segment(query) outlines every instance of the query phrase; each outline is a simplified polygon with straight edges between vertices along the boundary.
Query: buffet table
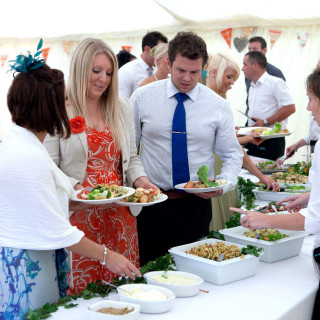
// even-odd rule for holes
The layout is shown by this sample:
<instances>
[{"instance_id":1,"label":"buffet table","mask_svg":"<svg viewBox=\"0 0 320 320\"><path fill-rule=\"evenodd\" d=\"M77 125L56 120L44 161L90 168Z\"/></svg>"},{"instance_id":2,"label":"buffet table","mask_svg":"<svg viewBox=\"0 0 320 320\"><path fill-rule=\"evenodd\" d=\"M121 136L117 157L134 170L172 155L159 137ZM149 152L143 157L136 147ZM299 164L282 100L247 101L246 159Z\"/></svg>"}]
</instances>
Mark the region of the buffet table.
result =
<instances>
[{"instance_id":1,"label":"buffet table","mask_svg":"<svg viewBox=\"0 0 320 320\"><path fill-rule=\"evenodd\" d=\"M318 284L318 280L315 273L312 260L312 253L314 236L309 236L304 239L302 250L299 256L270 264L260 262L255 276L225 285L219 286L205 282L201 288L209 293L200 291L196 296L187 298L176 298L172 308L169 312L162 314L140 314L139 319L184 320L204 319L235 320L249 319L270 320L278 319L285 320L310 320ZM84 300L80 299L74 302L80 304L76 307L68 310L60 307L58 311L52 314L51 320L87 320L86 310L88 306L103 298L95 298L90 300ZM118 300L117 294L111 293L107 299Z\"/></svg>"},{"instance_id":2,"label":"buffet table","mask_svg":"<svg viewBox=\"0 0 320 320\"><path fill-rule=\"evenodd\" d=\"M185 320L215 319L220 320L245 320L249 319L270 320L311 320L314 301L318 286L318 280L314 268L312 255L314 236L307 236L304 240L301 252L299 256L269 264L260 262L255 276L221 286L214 285L206 282L202 285L201 290L196 296L187 298L176 298L172 308L169 312L162 314L140 314L138 319ZM60 307L58 311L52 314L52 320L88 320L86 312L88 306L103 299L95 298L90 300L80 299L74 302L80 304L76 307L68 310ZM249 178L254 182L259 180L246 170L241 170L240 177ZM118 300L117 293L112 293L105 299ZM260 206L268 202L257 201Z\"/></svg>"}]
</instances>

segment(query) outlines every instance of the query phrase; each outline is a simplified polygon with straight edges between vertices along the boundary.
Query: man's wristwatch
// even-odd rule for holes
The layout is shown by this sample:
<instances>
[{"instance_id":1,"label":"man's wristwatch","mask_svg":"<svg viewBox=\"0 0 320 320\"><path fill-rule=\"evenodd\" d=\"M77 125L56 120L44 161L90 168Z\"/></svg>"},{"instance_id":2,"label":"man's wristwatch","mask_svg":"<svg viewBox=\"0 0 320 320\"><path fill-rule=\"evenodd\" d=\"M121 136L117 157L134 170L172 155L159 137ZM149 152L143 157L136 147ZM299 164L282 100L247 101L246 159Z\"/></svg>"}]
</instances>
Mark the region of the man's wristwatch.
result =
<instances>
[{"instance_id":1,"label":"man's wristwatch","mask_svg":"<svg viewBox=\"0 0 320 320\"><path fill-rule=\"evenodd\" d=\"M269 127L269 124L267 120L264 120L264 125L265 127Z\"/></svg>"}]
</instances>

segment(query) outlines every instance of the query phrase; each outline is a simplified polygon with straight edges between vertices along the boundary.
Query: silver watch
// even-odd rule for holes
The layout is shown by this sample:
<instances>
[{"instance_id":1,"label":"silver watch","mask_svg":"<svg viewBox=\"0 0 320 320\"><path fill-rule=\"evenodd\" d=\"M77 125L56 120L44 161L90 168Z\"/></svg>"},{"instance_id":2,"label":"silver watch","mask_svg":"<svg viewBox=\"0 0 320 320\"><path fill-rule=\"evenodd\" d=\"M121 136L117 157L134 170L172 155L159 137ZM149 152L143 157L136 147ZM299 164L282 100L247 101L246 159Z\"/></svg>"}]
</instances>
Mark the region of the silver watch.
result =
<instances>
[{"instance_id":1,"label":"silver watch","mask_svg":"<svg viewBox=\"0 0 320 320\"><path fill-rule=\"evenodd\" d=\"M265 127L269 127L269 124L267 120L264 120L264 125Z\"/></svg>"}]
</instances>

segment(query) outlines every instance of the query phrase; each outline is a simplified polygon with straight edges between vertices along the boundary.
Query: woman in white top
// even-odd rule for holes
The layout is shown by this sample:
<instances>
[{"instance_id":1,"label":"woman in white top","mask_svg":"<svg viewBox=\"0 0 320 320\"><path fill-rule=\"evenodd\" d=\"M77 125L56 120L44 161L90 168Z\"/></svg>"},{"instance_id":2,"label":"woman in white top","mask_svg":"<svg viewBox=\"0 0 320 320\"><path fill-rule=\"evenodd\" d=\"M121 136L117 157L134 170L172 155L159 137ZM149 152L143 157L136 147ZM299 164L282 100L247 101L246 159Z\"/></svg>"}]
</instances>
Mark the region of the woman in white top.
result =
<instances>
[{"instance_id":1,"label":"woman in white top","mask_svg":"<svg viewBox=\"0 0 320 320\"><path fill-rule=\"evenodd\" d=\"M19 55L11 68L19 73L14 79L8 93L8 105L14 124L8 138L1 143L0 172L0 250L1 254L0 265L0 314L11 319L24 319L24 314L30 309L37 308L48 302L52 303L65 294L66 285L65 278L60 271L66 271L66 254L63 247L75 253L98 260L109 269L119 275L124 274L133 278L133 273L141 275L134 265L121 255L108 249L103 245L98 244L85 237L83 232L69 223L69 210L77 209L77 203L69 201L76 195L68 177L56 166L42 144L47 133L52 134L56 132L66 137L70 136L70 126L65 107L65 89L63 73L47 66L44 60L39 58L39 52L35 59L32 55L26 56Z\"/></svg>"},{"instance_id":2,"label":"woman in white top","mask_svg":"<svg viewBox=\"0 0 320 320\"><path fill-rule=\"evenodd\" d=\"M238 208L230 208L232 211L239 212L246 215L241 220L242 226L252 229L271 228L275 228L291 230L305 230L311 234L315 234L315 243L314 256L319 266L320 260L320 179L320 145L317 141L315 148L314 161L311 169L312 173L310 180L311 184L311 193L295 195L284 199L276 204L291 202L287 207L293 213L288 215L276 215L272 216L250 211L246 211ZM317 68L313 73L308 76L307 81L307 93L309 100L307 109L311 111L315 121L320 125L320 68ZM319 290L316 298L313 319L320 319L319 305L320 301ZM301 208L307 204L307 208L303 209Z\"/></svg>"}]
</instances>

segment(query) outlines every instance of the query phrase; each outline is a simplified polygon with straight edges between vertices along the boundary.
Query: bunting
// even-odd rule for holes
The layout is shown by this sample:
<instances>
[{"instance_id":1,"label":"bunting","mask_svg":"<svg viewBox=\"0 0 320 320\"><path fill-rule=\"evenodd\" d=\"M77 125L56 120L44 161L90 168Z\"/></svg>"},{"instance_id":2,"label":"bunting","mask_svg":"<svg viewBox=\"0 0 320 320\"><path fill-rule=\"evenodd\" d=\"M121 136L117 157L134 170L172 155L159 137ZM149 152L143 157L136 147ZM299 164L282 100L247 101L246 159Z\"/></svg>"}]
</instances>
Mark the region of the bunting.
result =
<instances>
[{"instance_id":1,"label":"bunting","mask_svg":"<svg viewBox=\"0 0 320 320\"><path fill-rule=\"evenodd\" d=\"M41 49L42 53L42 55L45 61L47 62L47 59L50 48L43 48L45 49Z\"/></svg>"},{"instance_id":2,"label":"bunting","mask_svg":"<svg viewBox=\"0 0 320 320\"><path fill-rule=\"evenodd\" d=\"M72 41L64 41L62 45L63 45L64 50L68 57L69 57L72 44Z\"/></svg>"},{"instance_id":3,"label":"bunting","mask_svg":"<svg viewBox=\"0 0 320 320\"><path fill-rule=\"evenodd\" d=\"M221 31L220 32L221 34L225 40L228 44L231 49L231 44L232 32L232 28L229 28Z\"/></svg>"},{"instance_id":4,"label":"bunting","mask_svg":"<svg viewBox=\"0 0 320 320\"><path fill-rule=\"evenodd\" d=\"M310 35L310 33L306 32L298 32L297 35L298 40L299 44L301 47L305 47L306 44Z\"/></svg>"},{"instance_id":5,"label":"bunting","mask_svg":"<svg viewBox=\"0 0 320 320\"><path fill-rule=\"evenodd\" d=\"M249 35L254 31L256 27L252 26L247 26L249 27L243 27L241 30L242 38L248 38Z\"/></svg>"},{"instance_id":6,"label":"bunting","mask_svg":"<svg viewBox=\"0 0 320 320\"><path fill-rule=\"evenodd\" d=\"M132 47L133 46L125 46L125 45L121 47L122 49L123 50L129 52L130 52L130 51Z\"/></svg>"},{"instance_id":7,"label":"bunting","mask_svg":"<svg viewBox=\"0 0 320 320\"><path fill-rule=\"evenodd\" d=\"M3 67L8 58L8 55L1 55L1 67Z\"/></svg>"},{"instance_id":8,"label":"bunting","mask_svg":"<svg viewBox=\"0 0 320 320\"><path fill-rule=\"evenodd\" d=\"M273 47L273 46L280 36L282 32L283 31L275 30L270 30L272 29L269 30L270 34L271 50Z\"/></svg>"}]
</instances>

